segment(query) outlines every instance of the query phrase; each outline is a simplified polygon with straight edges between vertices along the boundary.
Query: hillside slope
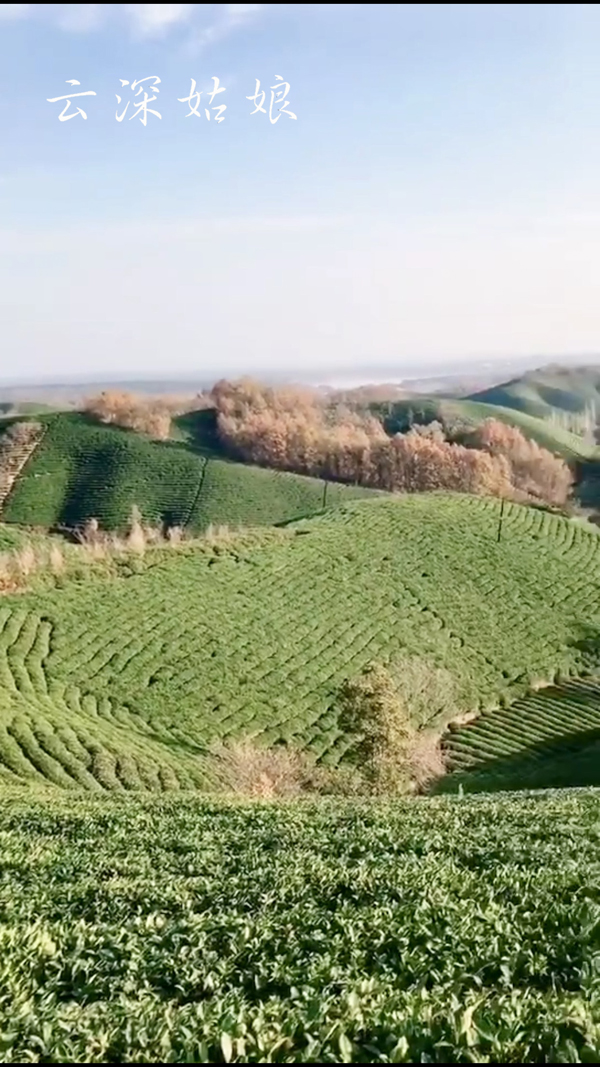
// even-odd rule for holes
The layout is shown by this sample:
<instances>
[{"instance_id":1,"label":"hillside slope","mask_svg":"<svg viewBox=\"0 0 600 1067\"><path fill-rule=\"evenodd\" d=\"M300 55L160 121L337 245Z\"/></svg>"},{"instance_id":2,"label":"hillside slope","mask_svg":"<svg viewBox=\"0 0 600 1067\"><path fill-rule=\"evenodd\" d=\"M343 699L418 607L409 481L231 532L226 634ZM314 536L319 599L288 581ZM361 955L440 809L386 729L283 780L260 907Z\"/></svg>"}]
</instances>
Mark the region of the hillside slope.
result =
<instances>
[{"instance_id":1,"label":"hillside slope","mask_svg":"<svg viewBox=\"0 0 600 1067\"><path fill-rule=\"evenodd\" d=\"M589 677L546 687L529 694L509 707L485 713L473 722L448 732L445 743L451 773L441 784L442 791L456 791L460 786L467 792L595 785L600 785L600 679Z\"/></svg>"},{"instance_id":2,"label":"hillside slope","mask_svg":"<svg viewBox=\"0 0 600 1067\"><path fill-rule=\"evenodd\" d=\"M568 461L589 459L597 455L596 447L585 442L582 437L560 426L552 424L522 410L479 401L473 398L460 399L435 396L414 396L408 399L385 404L371 404L371 410L382 418L388 433L405 432L411 423L427 423L437 419L441 422L459 420L472 425L477 425L488 418L493 418L518 428L529 438Z\"/></svg>"},{"instance_id":3,"label":"hillside slope","mask_svg":"<svg viewBox=\"0 0 600 1067\"><path fill-rule=\"evenodd\" d=\"M94 516L106 530L125 526L133 505L140 507L144 520L184 526L193 531L203 530L210 524L277 524L311 514L328 505L355 497L372 495L373 491L337 484L324 485L321 480L234 463L219 456L209 435L197 433L201 420L182 420L177 429L179 440L156 442L127 430L95 423L79 413L65 413L38 419L48 426L44 439L22 471L2 511L2 522L42 527L73 526Z\"/></svg>"},{"instance_id":4,"label":"hillside slope","mask_svg":"<svg viewBox=\"0 0 600 1067\"><path fill-rule=\"evenodd\" d=\"M588 405L600 407L600 366L578 368L560 367L545 367L528 372L516 379L471 394L471 400L513 409L544 419L554 412L578 413L584 411Z\"/></svg>"},{"instance_id":5,"label":"hillside slope","mask_svg":"<svg viewBox=\"0 0 600 1067\"><path fill-rule=\"evenodd\" d=\"M401 653L415 654L451 671L458 683L460 708L491 707L525 692L528 680L598 668L600 660L595 634L600 627L600 536L566 520L517 505L507 505L499 543L499 504L491 499L435 494L352 502L282 530L265 530L224 548L188 546L175 550L153 550L123 577L72 582L52 592L6 597L0 602L0 762L3 778L48 781L68 787L119 789L207 785L205 756L211 740L248 734L265 743L288 741L335 765L350 744L338 725L336 695L341 684L374 659L392 664Z\"/></svg>"}]
</instances>

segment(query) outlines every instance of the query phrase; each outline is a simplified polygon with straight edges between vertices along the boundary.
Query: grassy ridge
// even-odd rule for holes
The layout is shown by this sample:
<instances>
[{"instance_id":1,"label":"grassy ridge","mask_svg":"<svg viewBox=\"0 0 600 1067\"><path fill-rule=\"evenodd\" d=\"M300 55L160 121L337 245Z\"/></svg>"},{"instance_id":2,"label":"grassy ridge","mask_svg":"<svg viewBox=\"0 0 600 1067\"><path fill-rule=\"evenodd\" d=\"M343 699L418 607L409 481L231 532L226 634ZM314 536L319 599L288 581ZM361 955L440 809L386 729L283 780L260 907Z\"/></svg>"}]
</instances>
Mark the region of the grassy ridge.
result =
<instances>
[{"instance_id":1,"label":"grassy ridge","mask_svg":"<svg viewBox=\"0 0 600 1067\"><path fill-rule=\"evenodd\" d=\"M551 424L524 411L471 399L460 399L423 396L409 398L391 403L371 405L372 410L383 416L387 431L391 433L403 432L408 428L410 412L417 422L429 422L437 419L441 421L445 418L461 418L476 425L487 418L494 418L520 429L525 435L544 447L567 460L589 459L595 456L597 451L595 447L587 444L577 435L565 429Z\"/></svg>"},{"instance_id":2,"label":"grassy ridge","mask_svg":"<svg viewBox=\"0 0 600 1067\"><path fill-rule=\"evenodd\" d=\"M325 491L328 504L373 492L339 484L325 487L321 480L245 466L215 457L215 451L190 436L180 441L154 442L135 433L110 426L99 426L78 413L54 415L47 418L48 432L19 477L5 505L2 517L5 522L36 526L74 525L94 516L106 530L125 526L133 504L139 506L146 521L186 526L198 532L212 523L272 524L287 521L318 511L323 505Z\"/></svg>"},{"instance_id":3,"label":"grassy ridge","mask_svg":"<svg viewBox=\"0 0 600 1067\"><path fill-rule=\"evenodd\" d=\"M518 378L481 391L472 395L471 399L503 407L513 408L540 418L548 418L553 412L559 411L575 413L584 411L587 405L600 402L600 370L597 366L584 368L548 367L529 372Z\"/></svg>"},{"instance_id":4,"label":"grassy ridge","mask_svg":"<svg viewBox=\"0 0 600 1067\"><path fill-rule=\"evenodd\" d=\"M582 791L536 797L447 799L388 805L350 803L229 805L187 799L90 799L0 794L0 942L2 949L0 1020L3 1062L235 1062L514 1063L597 1062L600 1055L597 973L597 872L600 859L600 794Z\"/></svg>"},{"instance_id":5,"label":"grassy ridge","mask_svg":"<svg viewBox=\"0 0 600 1067\"><path fill-rule=\"evenodd\" d=\"M373 659L390 663L407 651L451 671L458 683L462 710L494 706L523 694L530 679L598 668L600 657L594 634L600 626L600 540L597 534L558 517L516 505L505 507L501 542L497 541L499 507L496 501L457 495L432 494L353 502L282 530L265 530L225 546L151 551L143 562L126 567L121 578L68 582L63 589L3 598L0 619L0 758L7 774L79 788L90 774L102 788L186 788L203 774L207 746L217 738L251 735L263 743L290 742L335 766L350 742L338 725L336 695L340 685Z\"/></svg>"}]
</instances>

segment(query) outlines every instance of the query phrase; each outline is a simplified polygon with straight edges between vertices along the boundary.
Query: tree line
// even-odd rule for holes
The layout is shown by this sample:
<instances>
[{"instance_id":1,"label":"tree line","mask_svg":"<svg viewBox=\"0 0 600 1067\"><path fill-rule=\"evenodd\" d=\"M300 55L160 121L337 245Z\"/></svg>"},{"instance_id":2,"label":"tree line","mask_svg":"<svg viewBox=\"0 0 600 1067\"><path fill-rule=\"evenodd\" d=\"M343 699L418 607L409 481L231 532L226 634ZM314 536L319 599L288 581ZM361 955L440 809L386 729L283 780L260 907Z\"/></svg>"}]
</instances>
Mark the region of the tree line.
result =
<instances>
[{"instance_id":1,"label":"tree line","mask_svg":"<svg viewBox=\"0 0 600 1067\"><path fill-rule=\"evenodd\" d=\"M325 396L315 390L293 386L271 387L247 378L234 381L220 380L207 392L191 398L140 398L124 392L108 391L86 401L85 410L100 421L127 427L163 440L170 436L172 417L185 411L209 407L215 410L218 439L229 457L263 466L389 491L412 492L446 490L498 496L563 506L568 499L573 481L572 471L564 461L529 439L518 429L490 417L477 426L435 423L412 426L406 433L387 433L381 420L363 404L353 406L332 395Z\"/></svg>"},{"instance_id":2,"label":"tree line","mask_svg":"<svg viewBox=\"0 0 600 1067\"><path fill-rule=\"evenodd\" d=\"M388 434L376 416L341 405L326 405L308 390L292 388L269 388L248 380L233 382L222 380L214 386L210 394L216 410L219 439L231 456L258 464L389 491L418 492L439 489L538 500L561 507L567 501L574 478L567 463L529 439L517 428L491 418L474 427L445 427L437 421L427 426L414 426L406 433Z\"/></svg>"}]
</instances>

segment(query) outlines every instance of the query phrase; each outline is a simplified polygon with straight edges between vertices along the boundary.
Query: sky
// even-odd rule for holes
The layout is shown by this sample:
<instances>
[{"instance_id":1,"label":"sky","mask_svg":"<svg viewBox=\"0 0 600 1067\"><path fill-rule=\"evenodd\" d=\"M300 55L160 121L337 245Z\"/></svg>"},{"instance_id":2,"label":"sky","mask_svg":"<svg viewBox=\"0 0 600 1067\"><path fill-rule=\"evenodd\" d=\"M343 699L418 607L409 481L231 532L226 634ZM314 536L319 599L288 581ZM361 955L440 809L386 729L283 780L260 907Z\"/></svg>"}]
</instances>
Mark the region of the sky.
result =
<instances>
[{"instance_id":1,"label":"sky","mask_svg":"<svg viewBox=\"0 0 600 1067\"><path fill-rule=\"evenodd\" d=\"M596 356L600 343L600 4L522 4L246 4L4 4L0 6L0 304L3 337L0 379L103 375L125 377L254 373L270 369L323 373L377 364L418 373L431 365L486 361L498 357Z\"/></svg>"}]
</instances>

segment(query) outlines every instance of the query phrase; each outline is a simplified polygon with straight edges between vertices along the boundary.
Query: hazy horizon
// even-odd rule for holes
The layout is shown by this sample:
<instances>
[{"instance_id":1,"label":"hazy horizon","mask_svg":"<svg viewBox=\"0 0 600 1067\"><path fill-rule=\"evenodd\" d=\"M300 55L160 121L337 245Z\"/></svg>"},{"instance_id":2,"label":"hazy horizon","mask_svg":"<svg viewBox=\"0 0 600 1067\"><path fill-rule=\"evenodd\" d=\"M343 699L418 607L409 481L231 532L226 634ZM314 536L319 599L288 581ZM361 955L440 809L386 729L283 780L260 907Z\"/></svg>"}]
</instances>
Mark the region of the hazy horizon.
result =
<instances>
[{"instance_id":1,"label":"hazy horizon","mask_svg":"<svg viewBox=\"0 0 600 1067\"><path fill-rule=\"evenodd\" d=\"M478 362L462 361L411 364L371 365L315 370L292 368L287 372L263 367L246 368L242 373L261 381L274 384L295 383L318 387L353 388L368 385L410 385L415 382L478 380L489 382L505 381L529 371L540 370L551 365L600 367L600 356L573 355L569 357L527 358L501 358ZM58 391L75 392L77 388L110 387L132 389L150 386L199 388L206 388L222 377L237 378L235 373L228 373L227 368L215 367L194 373L178 374L164 370L155 374L84 374L60 376L6 377L0 376L0 393Z\"/></svg>"},{"instance_id":2,"label":"hazy horizon","mask_svg":"<svg viewBox=\"0 0 600 1067\"><path fill-rule=\"evenodd\" d=\"M600 142L594 134L600 94L598 5L331 5L179 5L0 5L0 124L5 159L0 168L0 291L5 359L0 375L31 379L77 375L141 377L205 375L221 364L229 376L299 367L310 373L353 373L354 367L472 363L503 359L557 361L600 349L600 193L597 184ZM136 118L128 81L161 78L146 126ZM278 77L289 84L289 112L270 122L269 101ZM213 102L227 104L222 123L204 116L214 77L226 91ZM72 119L58 121L65 102L48 102L71 92L97 94L71 100ZM203 95L199 114L188 113L192 78ZM266 93L266 111L252 114L256 79Z\"/></svg>"}]
</instances>

